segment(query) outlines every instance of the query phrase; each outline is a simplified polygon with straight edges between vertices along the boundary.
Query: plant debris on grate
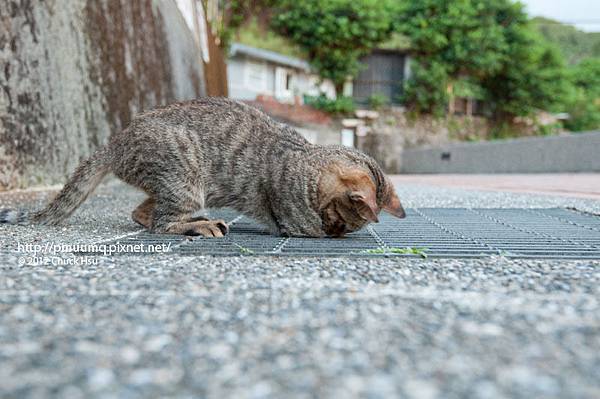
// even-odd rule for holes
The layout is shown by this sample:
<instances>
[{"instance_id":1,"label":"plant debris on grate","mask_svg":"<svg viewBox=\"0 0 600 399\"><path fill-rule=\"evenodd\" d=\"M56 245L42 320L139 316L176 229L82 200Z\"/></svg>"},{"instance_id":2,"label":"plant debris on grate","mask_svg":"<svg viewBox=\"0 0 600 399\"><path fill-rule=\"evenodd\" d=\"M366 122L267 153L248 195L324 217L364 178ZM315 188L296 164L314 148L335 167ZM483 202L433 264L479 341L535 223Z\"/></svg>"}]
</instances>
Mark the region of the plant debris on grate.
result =
<instances>
[{"instance_id":1,"label":"plant debris on grate","mask_svg":"<svg viewBox=\"0 0 600 399\"><path fill-rule=\"evenodd\" d=\"M143 232L118 240L119 244L150 244L171 243L170 252L191 255L291 255L314 256L401 256L458 258L500 255L511 258L600 259L600 217L562 208L540 209L475 209L453 208L420 208L407 210L407 219L396 219L384 213L380 214L380 222L342 238L289 238L273 236L261 225L230 210L209 210L210 217L226 219L230 224L230 233L224 238L187 237L170 235L159 235Z\"/></svg>"}]
</instances>

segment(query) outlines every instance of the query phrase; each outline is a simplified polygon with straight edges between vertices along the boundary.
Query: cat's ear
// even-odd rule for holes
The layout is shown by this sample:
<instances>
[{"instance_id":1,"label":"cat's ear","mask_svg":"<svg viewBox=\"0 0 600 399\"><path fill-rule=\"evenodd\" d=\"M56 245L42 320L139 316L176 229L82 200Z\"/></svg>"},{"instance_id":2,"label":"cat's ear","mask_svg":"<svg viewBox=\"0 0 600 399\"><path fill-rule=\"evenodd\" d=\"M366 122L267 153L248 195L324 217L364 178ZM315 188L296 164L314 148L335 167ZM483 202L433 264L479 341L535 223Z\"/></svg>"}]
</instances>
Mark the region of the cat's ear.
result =
<instances>
[{"instance_id":1,"label":"cat's ear","mask_svg":"<svg viewBox=\"0 0 600 399\"><path fill-rule=\"evenodd\" d=\"M380 210L377 204L376 188L370 176L364 170L356 169L346 169L338 168L338 177L347 190L346 193L353 207L361 218L370 222L378 222L377 214Z\"/></svg>"},{"instance_id":2,"label":"cat's ear","mask_svg":"<svg viewBox=\"0 0 600 399\"><path fill-rule=\"evenodd\" d=\"M382 209L388 213L396 217L401 218L405 218L406 216L405 212L397 195L393 190L389 197L388 203L383 204Z\"/></svg>"},{"instance_id":3,"label":"cat's ear","mask_svg":"<svg viewBox=\"0 0 600 399\"><path fill-rule=\"evenodd\" d=\"M376 198L374 193L367 193L363 191L354 191L347 194L353 206L356 210L359 216L365 220L372 222L378 223L378 219L377 214L379 210L376 202Z\"/></svg>"}]
</instances>

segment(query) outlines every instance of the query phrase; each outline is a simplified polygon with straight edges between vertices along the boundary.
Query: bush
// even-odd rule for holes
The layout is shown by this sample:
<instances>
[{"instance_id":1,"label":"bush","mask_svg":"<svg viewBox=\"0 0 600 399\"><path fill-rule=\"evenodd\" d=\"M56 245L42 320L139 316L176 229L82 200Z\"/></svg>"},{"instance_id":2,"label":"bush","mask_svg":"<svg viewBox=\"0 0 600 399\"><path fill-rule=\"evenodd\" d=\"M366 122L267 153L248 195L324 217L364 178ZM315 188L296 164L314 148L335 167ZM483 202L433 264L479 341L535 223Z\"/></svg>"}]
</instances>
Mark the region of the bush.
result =
<instances>
[{"instance_id":1,"label":"bush","mask_svg":"<svg viewBox=\"0 0 600 399\"><path fill-rule=\"evenodd\" d=\"M573 67L569 70L570 79L573 85L573 89L569 98L566 102L566 111L570 114L570 118L565 123L566 128L573 131L579 131L592 130L600 128L600 58L590 58Z\"/></svg>"},{"instance_id":2,"label":"bush","mask_svg":"<svg viewBox=\"0 0 600 399\"><path fill-rule=\"evenodd\" d=\"M568 108L569 118L564 124L566 128L572 131L581 131L594 130L600 128L600 101L592 96L582 91L580 91L577 95L575 100L572 101Z\"/></svg>"},{"instance_id":3,"label":"bush","mask_svg":"<svg viewBox=\"0 0 600 399\"><path fill-rule=\"evenodd\" d=\"M512 123L506 121L502 121L494 125L490 133L490 140L498 140L512 138L521 136L521 131L515 127Z\"/></svg>"},{"instance_id":4,"label":"bush","mask_svg":"<svg viewBox=\"0 0 600 399\"><path fill-rule=\"evenodd\" d=\"M379 93L375 93L368 97L367 102L368 100L368 105L374 110L378 110L387 105L389 101L387 97L383 94Z\"/></svg>"},{"instance_id":5,"label":"bush","mask_svg":"<svg viewBox=\"0 0 600 399\"><path fill-rule=\"evenodd\" d=\"M305 96L304 100L306 104L315 108L331 114L338 114L345 115L354 113L356 107L352 98L350 97L340 96L335 99L330 99L322 93L321 95L317 96Z\"/></svg>"},{"instance_id":6,"label":"bush","mask_svg":"<svg viewBox=\"0 0 600 399\"><path fill-rule=\"evenodd\" d=\"M562 123L558 122L554 123L545 125L538 125L536 131L537 135L548 136L555 135L560 133L563 127Z\"/></svg>"},{"instance_id":7,"label":"bush","mask_svg":"<svg viewBox=\"0 0 600 399\"><path fill-rule=\"evenodd\" d=\"M447 72L442 64L437 62L421 63L413 60L412 67L412 78L405 83L405 89L401 101L407 104L410 110L418 114L423 113L430 114L440 118L445 114L448 101L448 94L447 90L448 78Z\"/></svg>"}]
</instances>

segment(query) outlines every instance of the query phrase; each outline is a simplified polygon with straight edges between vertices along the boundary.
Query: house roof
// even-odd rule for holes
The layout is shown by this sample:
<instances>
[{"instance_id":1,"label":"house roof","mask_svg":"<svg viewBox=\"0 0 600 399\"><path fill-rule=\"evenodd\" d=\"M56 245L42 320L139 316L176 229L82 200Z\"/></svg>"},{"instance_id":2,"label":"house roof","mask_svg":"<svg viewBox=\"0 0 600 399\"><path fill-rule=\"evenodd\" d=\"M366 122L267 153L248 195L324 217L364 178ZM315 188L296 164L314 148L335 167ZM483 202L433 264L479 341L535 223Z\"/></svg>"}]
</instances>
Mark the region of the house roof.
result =
<instances>
[{"instance_id":1,"label":"house roof","mask_svg":"<svg viewBox=\"0 0 600 399\"><path fill-rule=\"evenodd\" d=\"M253 58L259 59L289 67L302 70L306 72L310 72L310 65L305 61L297 58L286 56L276 52L253 47L239 43L232 43L230 50L230 56L232 57L238 54L243 54Z\"/></svg>"}]
</instances>

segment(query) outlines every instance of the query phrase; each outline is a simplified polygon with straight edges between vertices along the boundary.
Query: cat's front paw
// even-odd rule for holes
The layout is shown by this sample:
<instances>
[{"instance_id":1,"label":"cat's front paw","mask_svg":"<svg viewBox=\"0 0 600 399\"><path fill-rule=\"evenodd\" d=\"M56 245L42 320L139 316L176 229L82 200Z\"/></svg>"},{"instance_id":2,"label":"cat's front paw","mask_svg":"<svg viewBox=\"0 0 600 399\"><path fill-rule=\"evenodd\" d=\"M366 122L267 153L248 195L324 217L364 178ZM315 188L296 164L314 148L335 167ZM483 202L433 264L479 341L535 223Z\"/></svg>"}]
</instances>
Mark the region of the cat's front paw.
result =
<instances>
[{"instance_id":1,"label":"cat's front paw","mask_svg":"<svg viewBox=\"0 0 600 399\"><path fill-rule=\"evenodd\" d=\"M229 232L229 227L224 220L218 219L220 220L205 220L193 222L185 223L181 230L181 234L188 236L201 236L209 238L218 237L222 237Z\"/></svg>"}]
</instances>

